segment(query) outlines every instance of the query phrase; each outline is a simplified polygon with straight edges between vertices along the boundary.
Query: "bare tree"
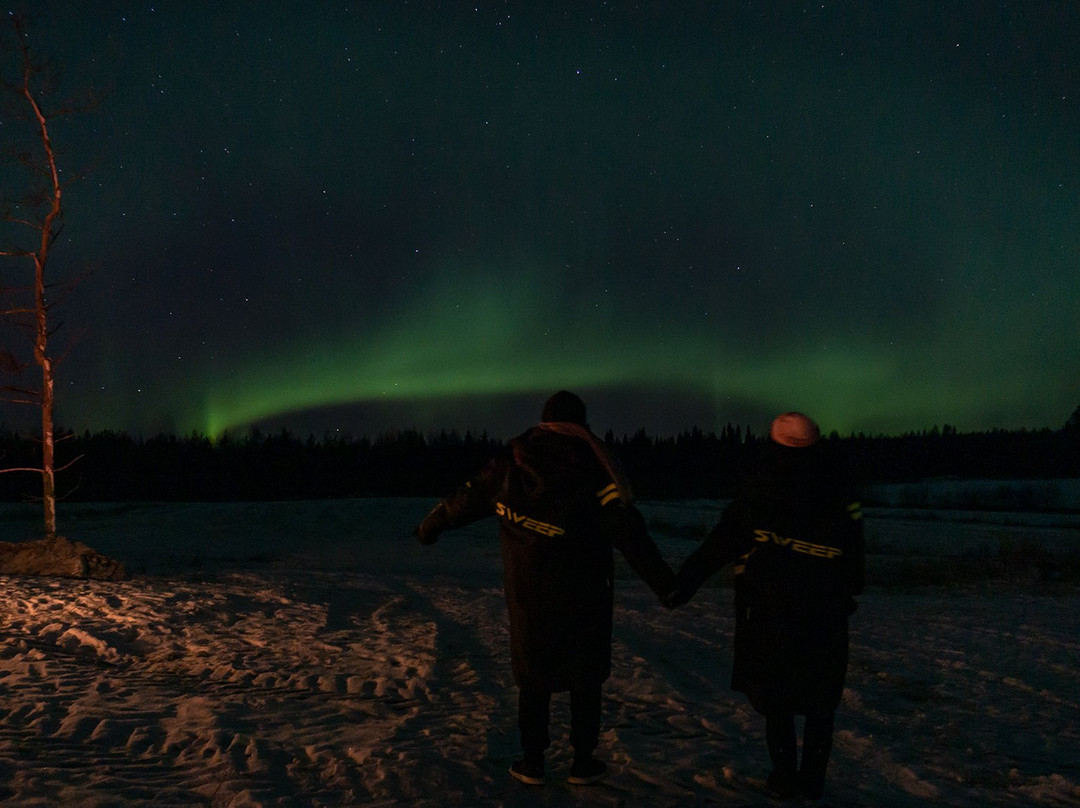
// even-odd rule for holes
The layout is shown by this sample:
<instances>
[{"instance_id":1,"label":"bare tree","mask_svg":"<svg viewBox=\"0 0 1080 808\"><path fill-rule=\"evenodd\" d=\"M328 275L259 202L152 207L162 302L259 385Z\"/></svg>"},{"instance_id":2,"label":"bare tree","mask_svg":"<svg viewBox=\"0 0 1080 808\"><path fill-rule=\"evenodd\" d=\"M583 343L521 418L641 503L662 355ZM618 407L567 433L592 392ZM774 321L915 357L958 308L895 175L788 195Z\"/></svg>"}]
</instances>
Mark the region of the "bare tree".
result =
<instances>
[{"instance_id":1,"label":"bare tree","mask_svg":"<svg viewBox=\"0 0 1080 808\"><path fill-rule=\"evenodd\" d=\"M56 354L50 341L54 334L50 319L58 287L48 282L47 270L50 253L62 229L64 183L50 135L50 124L56 117L84 110L89 106L61 106L53 110L46 109L45 99L55 91L55 77L44 64L34 61L22 19L16 15L10 15L14 36L13 52L18 70L11 81L4 79L3 88L8 97L6 107L23 113L17 117L27 126L25 141L5 135L5 147L11 160L29 170L29 190L10 199L4 194L3 219L17 235L0 249L0 256L33 265L32 283L3 287L7 302L0 315L30 331L34 364L40 369L40 384L13 384L2 387L8 400L40 407L41 417L41 468L5 469L1 471L30 471L41 474L45 536L56 536L56 481L55 453L56 433L54 422L55 370L61 356ZM20 361L12 350L0 350L0 370L18 376L32 364Z\"/></svg>"}]
</instances>

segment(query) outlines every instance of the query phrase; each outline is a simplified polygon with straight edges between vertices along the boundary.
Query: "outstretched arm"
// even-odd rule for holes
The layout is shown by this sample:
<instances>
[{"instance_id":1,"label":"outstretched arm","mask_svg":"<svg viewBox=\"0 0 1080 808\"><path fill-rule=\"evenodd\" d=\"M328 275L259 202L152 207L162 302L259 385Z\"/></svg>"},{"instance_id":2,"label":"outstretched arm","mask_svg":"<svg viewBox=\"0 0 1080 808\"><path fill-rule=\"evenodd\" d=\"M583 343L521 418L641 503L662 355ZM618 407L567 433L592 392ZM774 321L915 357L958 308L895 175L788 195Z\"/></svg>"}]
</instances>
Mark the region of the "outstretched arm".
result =
<instances>
[{"instance_id":1,"label":"outstretched arm","mask_svg":"<svg viewBox=\"0 0 1080 808\"><path fill-rule=\"evenodd\" d=\"M423 544L427 545L435 543L444 531L463 527L479 519L492 515L492 498L491 493L498 480L502 469L499 461L494 460L472 480L460 488L453 494L437 503L421 522L415 531L416 538Z\"/></svg>"},{"instance_id":2,"label":"outstretched arm","mask_svg":"<svg viewBox=\"0 0 1080 808\"><path fill-rule=\"evenodd\" d=\"M638 509L632 505L613 504L603 508L602 512L606 527L614 545L622 554L636 574L641 577L663 601L675 586L675 576L648 533L644 518Z\"/></svg>"}]
</instances>

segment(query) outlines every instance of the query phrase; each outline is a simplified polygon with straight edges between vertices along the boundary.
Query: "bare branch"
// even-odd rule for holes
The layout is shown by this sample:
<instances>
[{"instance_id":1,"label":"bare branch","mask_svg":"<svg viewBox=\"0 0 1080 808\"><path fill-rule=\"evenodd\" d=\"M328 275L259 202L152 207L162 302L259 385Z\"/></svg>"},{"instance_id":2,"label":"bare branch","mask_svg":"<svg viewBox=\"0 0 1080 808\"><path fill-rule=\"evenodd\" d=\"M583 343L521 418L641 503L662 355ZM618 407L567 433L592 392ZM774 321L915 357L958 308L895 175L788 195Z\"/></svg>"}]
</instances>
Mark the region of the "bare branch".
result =
<instances>
[{"instance_id":1,"label":"bare branch","mask_svg":"<svg viewBox=\"0 0 1080 808\"><path fill-rule=\"evenodd\" d=\"M74 458L64 465L54 470L60 472L66 470L72 466L85 456L81 454Z\"/></svg>"},{"instance_id":2,"label":"bare branch","mask_svg":"<svg viewBox=\"0 0 1080 808\"><path fill-rule=\"evenodd\" d=\"M64 227L62 222L53 232L52 230L49 240L50 247L58 238L63 231ZM61 210L57 216L62 217L63 213Z\"/></svg>"},{"instance_id":3,"label":"bare branch","mask_svg":"<svg viewBox=\"0 0 1080 808\"><path fill-rule=\"evenodd\" d=\"M14 249L10 250L0 251L0 256L9 257L30 257L34 254L31 251L19 249Z\"/></svg>"},{"instance_id":4,"label":"bare branch","mask_svg":"<svg viewBox=\"0 0 1080 808\"><path fill-rule=\"evenodd\" d=\"M7 398L4 400L14 404L26 404L36 406L40 406L40 395L38 391L30 389L24 389L5 387L1 389L6 393L21 396L27 396L30 398Z\"/></svg>"},{"instance_id":5,"label":"bare branch","mask_svg":"<svg viewBox=\"0 0 1080 808\"><path fill-rule=\"evenodd\" d=\"M83 336L87 333L88 329L80 329L80 333L72 338L61 353L56 356L55 363L57 366L61 365L67 358L71 352L81 341Z\"/></svg>"},{"instance_id":6,"label":"bare branch","mask_svg":"<svg viewBox=\"0 0 1080 808\"><path fill-rule=\"evenodd\" d=\"M25 220L11 217L8 217L6 220L14 224L18 224L26 226L36 230L40 230L40 224L29 220ZM15 253L5 253L8 254L30 254L28 250Z\"/></svg>"},{"instance_id":7,"label":"bare branch","mask_svg":"<svg viewBox=\"0 0 1080 808\"><path fill-rule=\"evenodd\" d=\"M62 495L58 495L58 499L65 500L81 488L81 477L80 481L76 484L72 486L66 491Z\"/></svg>"}]
</instances>

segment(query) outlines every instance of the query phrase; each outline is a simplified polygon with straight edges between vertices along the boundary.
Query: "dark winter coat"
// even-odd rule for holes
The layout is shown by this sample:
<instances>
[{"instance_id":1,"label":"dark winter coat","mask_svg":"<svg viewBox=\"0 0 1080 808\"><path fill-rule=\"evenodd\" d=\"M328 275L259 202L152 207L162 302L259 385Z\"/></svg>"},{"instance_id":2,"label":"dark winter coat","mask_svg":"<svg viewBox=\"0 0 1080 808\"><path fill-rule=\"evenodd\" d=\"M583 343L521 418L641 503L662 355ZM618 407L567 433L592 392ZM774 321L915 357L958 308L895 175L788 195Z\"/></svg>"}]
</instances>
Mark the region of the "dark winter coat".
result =
<instances>
[{"instance_id":1,"label":"dark winter coat","mask_svg":"<svg viewBox=\"0 0 1080 808\"><path fill-rule=\"evenodd\" d=\"M863 588L865 554L860 504L842 488L824 463L819 447L793 449L770 444L762 465L742 494L725 509L718 524L679 572L679 590L693 592L718 569L734 561L736 622L732 687L747 694L754 708L762 714L824 712L835 710L841 698L848 659L848 617L856 608L854 598Z\"/></svg>"},{"instance_id":2,"label":"dark winter coat","mask_svg":"<svg viewBox=\"0 0 1080 808\"><path fill-rule=\"evenodd\" d=\"M618 485L598 454L598 444L540 426L512 440L513 458L493 460L477 477L435 507L418 529L418 539L429 544L444 530L458 528L490 515L498 516L514 678L519 687L557 692L599 684L610 675L614 569L613 546L619 549L630 564L659 596L667 593L674 587L674 576L647 533L641 513L629 502L626 487Z\"/></svg>"}]
</instances>

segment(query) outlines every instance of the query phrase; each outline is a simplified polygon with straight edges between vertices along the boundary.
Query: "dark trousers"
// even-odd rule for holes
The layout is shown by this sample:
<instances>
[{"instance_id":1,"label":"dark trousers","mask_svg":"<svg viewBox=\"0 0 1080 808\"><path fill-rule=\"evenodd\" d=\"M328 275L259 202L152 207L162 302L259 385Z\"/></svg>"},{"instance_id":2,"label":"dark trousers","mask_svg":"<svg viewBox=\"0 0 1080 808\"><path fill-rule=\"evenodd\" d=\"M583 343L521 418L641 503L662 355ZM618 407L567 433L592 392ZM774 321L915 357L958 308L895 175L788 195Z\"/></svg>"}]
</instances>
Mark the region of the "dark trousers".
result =
<instances>
[{"instance_id":1,"label":"dark trousers","mask_svg":"<svg viewBox=\"0 0 1080 808\"><path fill-rule=\"evenodd\" d=\"M775 777L778 782L798 782L804 795L820 797L824 787L826 771L831 751L834 726L834 712L807 714L803 734L803 749L801 765L797 765L795 716L791 714L771 714L766 716L766 739Z\"/></svg>"},{"instance_id":2,"label":"dark trousers","mask_svg":"<svg viewBox=\"0 0 1080 808\"><path fill-rule=\"evenodd\" d=\"M598 746L601 717L601 688L600 684L570 691L570 703L571 721L570 741L577 757L588 757ZM526 757L541 757L550 744L549 724L551 692L544 690L533 690L521 689L519 693L518 717L522 748Z\"/></svg>"}]
</instances>

